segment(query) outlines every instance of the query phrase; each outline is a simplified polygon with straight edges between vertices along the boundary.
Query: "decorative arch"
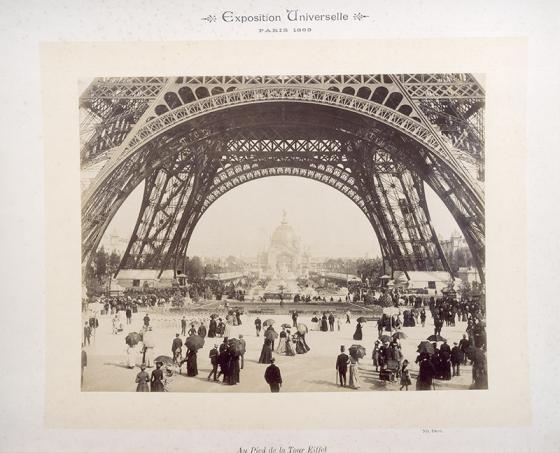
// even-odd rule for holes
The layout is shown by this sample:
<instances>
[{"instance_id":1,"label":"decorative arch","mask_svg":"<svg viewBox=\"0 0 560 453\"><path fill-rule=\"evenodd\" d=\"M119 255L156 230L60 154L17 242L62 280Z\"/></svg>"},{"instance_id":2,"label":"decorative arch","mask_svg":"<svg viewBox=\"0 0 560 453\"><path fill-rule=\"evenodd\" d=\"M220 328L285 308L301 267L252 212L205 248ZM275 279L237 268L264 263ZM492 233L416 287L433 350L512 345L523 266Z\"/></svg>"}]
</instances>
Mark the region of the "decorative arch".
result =
<instances>
[{"instance_id":1,"label":"decorative arch","mask_svg":"<svg viewBox=\"0 0 560 453\"><path fill-rule=\"evenodd\" d=\"M268 109L276 114L278 124L302 125L313 120L301 115L293 121L293 112L317 113L323 123L328 125L321 133L332 143L336 134L345 137L344 147L320 156L335 160L337 166L351 166L351 176L382 246L383 255L404 269L435 269L447 265L430 221L421 181L429 183L453 214L462 230L481 271L483 267L484 234L482 197L439 139L422 123L375 101L383 93L375 90L370 100L343 93L314 88L277 86L273 87L257 87L218 94L184 104L166 112L138 127L113 156L84 196L83 218L84 260L95 249L111 218L125 198L142 179L147 180L144 208L149 211L149 203L162 181L178 177L180 162L187 163L183 166L184 178L176 183L182 188L174 194L181 199L168 224L153 236L150 232L156 222L153 218L144 226L141 212L125 257L132 256L138 258L151 241L160 241L159 248L152 251L166 256L157 266L145 260L136 265L162 267L177 263L201 214L212 202L213 180L224 166L223 157L234 128L231 123L247 116L236 114L241 107L258 117L260 111ZM292 161L292 167L286 161L279 160L273 165L279 167L302 168L301 163L293 158L298 155L284 150ZM305 128L292 128L303 143L312 144L314 139L305 135ZM272 139L257 135L256 141L263 144ZM278 139L290 150L289 139L283 136ZM378 170L382 164L393 169L384 173ZM197 214L180 218L180 210ZM264 125L255 120L253 132ZM391 172L398 174L397 182L391 180ZM143 250L133 250L139 240ZM169 154L169 159L159 159L154 157ZM230 158L240 159L241 154L231 154ZM385 163L374 160L384 155ZM331 127L334 120L342 122L335 127ZM159 204L166 194L159 193ZM115 184L105 184L109 177ZM233 136L239 141L248 139ZM332 128L332 135L324 130Z\"/></svg>"}]
</instances>

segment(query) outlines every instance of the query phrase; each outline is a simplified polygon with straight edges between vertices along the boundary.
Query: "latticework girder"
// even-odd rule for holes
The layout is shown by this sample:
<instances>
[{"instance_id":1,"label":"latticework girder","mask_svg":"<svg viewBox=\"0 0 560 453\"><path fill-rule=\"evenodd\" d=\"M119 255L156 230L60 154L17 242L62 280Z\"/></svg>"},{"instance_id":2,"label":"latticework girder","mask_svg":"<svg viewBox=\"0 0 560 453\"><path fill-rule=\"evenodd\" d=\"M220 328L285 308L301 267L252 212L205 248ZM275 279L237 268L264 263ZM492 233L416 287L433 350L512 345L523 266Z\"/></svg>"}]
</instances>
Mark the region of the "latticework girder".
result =
<instances>
[{"instance_id":1,"label":"latticework girder","mask_svg":"<svg viewBox=\"0 0 560 453\"><path fill-rule=\"evenodd\" d=\"M482 120L484 93L475 78L467 74L408 74L402 75L181 77L142 79L102 79L93 83L80 101L103 120L104 142L108 160L83 196L83 258L88 261L116 209L139 182L146 179L144 198L135 229L121 267L174 268L180 266L194 228L205 210L225 192L250 180L273 175L302 176L320 181L341 191L356 203L369 219L380 243L385 262L395 270L447 270L448 266L431 222L423 187L427 182L441 198L461 227L481 274L484 266L484 211L482 187L464 167L468 159L480 167L483 161L483 135ZM111 111L109 107L123 103L148 103L146 109Z\"/></svg>"}]
</instances>

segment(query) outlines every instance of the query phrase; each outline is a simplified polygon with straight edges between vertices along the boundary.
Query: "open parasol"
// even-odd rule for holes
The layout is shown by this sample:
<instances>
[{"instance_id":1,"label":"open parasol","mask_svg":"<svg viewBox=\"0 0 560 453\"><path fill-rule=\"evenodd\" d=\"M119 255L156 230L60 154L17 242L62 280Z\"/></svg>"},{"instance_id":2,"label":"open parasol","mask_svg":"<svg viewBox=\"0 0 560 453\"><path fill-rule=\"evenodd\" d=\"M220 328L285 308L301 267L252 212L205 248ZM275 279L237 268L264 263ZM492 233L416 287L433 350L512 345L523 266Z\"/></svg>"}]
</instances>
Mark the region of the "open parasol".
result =
<instances>
[{"instance_id":1,"label":"open parasol","mask_svg":"<svg viewBox=\"0 0 560 453\"><path fill-rule=\"evenodd\" d=\"M189 337L185 340L185 345L187 349L196 351L204 346L204 338L198 335L194 335Z\"/></svg>"},{"instance_id":2,"label":"open parasol","mask_svg":"<svg viewBox=\"0 0 560 453\"><path fill-rule=\"evenodd\" d=\"M312 319L311 317L311 322L315 323L318 322L318 319L315 315Z\"/></svg>"},{"instance_id":3,"label":"open parasol","mask_svg":"<svg viewBox=\"0 0 560 453\"><path fill-rule=\"evenodd\" d=\"M142 335L136 332L131 332L126 336L125 340L126 344L132 347L133 347L139 343L142 339Z\"/></svg>"},{"instance_id":4,"label":"open parasol","mask_svg":"<svg viewBox=\"0 0 560 453\"><path fill-rule=\"evenodd\" d=\"M419 345L418 344L417 352L422 353L427 353L431 355L435 352L432 344L428 341L421 341Z\"/></svg>"},{"instance_id":5,"label":"open parasol","mask_svg":"<svg viewBox=\"0 0 560 453\"><path fill-rule=\"evenodd\" d=\"M358 318L357 321L357 322L362 323L366 322L367 321L365 317L362 316Z\"/></svg>"},{"instance_id":6,"label":"open parasol","mask_svg":"<svg viewBox=\"0 0 560 453\"><path fill-rule=\"evenodd\" d=\"M157 356L153 363L162 362L164 366L174 365L173 358L168 356L163 355L161 356Z\"/></svg>"},{"instance_id":7,"label":"open parasol","mask_svg":"<svg viewBox=\"0 0 560 453\"><path fill-rule=\"evenodd\" d=\"M382 335L380 338L380 340L382 343L391 342L392 340L392 338L390 336L386 335Z\"/></svg>"},{"instance_id":8,"label":"open parasol","mask_svg":"<svg viewBox=\"0 0 560 453\"><path fill-rule=\"evenodd\" d=\"M407 337L407 336L404 332L400 331L396 331L392 336L394 338L402 339L406 339Z\"/></svg>"},{"instance_id":9,"label":"open parasol","mask_svg":"<svg viewBox=\"0 0 560 453\"><path fill-rule=\"evenodd\" d=\"M427 338L428 341L437 342L439 342L446 341L446 339L439 335L432 335Z\"/></svg>"},{"instance_id":10,"label":"open parasol","mask_svg":"<svg viewBox=\"0 0 560 453\"><path fill-rule=\"evenodd\" d=\"M293 327L289 324L285 323L281 325L282 328L286 328L287 329L291 327Z\"/></svg>"},{"instance_id":11,"label":"open parasol","mask_svg":"<svg viewBox=\"0 0 560 453\"><path fill-rule=\"evenodd\" d=\"M266 326L273 325L275 322L276 321L272 319L268 319L263 322L263 326Z\"/></svg>"},{"instance_id":12,"label":"open parasol","mask_svg":"<svg viewBox=\"0 0 560 453\"><path fill-rule=\"evenodd\" d=\"M366 349L363 346L354 344L349 348L349 352L352 357L357 358L361 358L365 357L366 353Z\"/></svg>"},{"instance_id":13,"label":"open parasol","mask_svg":"<svg viewBox=\"0 0 560 453\"><path fill-rule=\"evenodd\" d=\"M229 349L232 354L233 355L237 357L241 356L245 351L244 350L243 345L240 340L239 340L235 338L228 339Z\"/></svg>"},{"instance_id":14,"label":"open parasol","mask_svg":"<svg viewBox=\"0 0 560 453\"><path fill-rule=\"evenodd\" d=\"M297 331L301 334L306 334L308 332L308 328L305 324L301 323L300 323L298 324L297 325Z\"/></svg>"}]
</instances>

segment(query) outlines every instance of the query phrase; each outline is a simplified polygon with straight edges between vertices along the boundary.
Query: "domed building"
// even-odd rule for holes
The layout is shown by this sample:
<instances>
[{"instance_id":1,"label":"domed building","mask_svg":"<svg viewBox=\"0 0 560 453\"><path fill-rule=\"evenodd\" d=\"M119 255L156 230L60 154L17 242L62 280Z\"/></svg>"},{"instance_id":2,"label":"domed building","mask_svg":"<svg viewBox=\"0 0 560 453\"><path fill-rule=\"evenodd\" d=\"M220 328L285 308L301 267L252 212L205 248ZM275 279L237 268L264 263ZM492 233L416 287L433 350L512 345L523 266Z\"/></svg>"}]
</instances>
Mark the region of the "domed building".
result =
<instances>
[{"instance_id":1,"label":"domed building","mask_svg":"<svg viewBox=\"0 0 560 453\"><path fill-rule=\"evenodd\" d=\"M261 275L272 278L294 279L308 276L309 257L302 249L300 240L294 230L289 224L286 217L285 211L281 223L275 230L272 235L268 249L259 255L259 266Z\"/></svg>"}]
</instances>

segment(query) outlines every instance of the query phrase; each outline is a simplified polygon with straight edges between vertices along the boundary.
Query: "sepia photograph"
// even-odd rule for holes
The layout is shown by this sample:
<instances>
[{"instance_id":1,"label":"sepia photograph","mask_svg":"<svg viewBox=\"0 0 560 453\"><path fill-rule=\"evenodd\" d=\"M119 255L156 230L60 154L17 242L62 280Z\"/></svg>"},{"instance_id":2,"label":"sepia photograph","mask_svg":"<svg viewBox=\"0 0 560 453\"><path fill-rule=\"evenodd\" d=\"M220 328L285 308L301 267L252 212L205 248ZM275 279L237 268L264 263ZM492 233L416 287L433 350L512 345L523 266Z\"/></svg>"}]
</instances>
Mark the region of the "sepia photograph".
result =
<instances>
[{"instance_id":1,"label":"sepia photograph","mask_svg":"<svg viewBox=\"0 0 560 453\"><path fill-rule=\"evenodd\" d=\"M261 393L488 390L487 324L492 331L496 321L486 315L485 216L485 75L475 72L311 75L264 75L99 77L79 80L79 113L81 208L81 324L70 327L81 336L81 392Z\"/></svg>"}]
</instances>

